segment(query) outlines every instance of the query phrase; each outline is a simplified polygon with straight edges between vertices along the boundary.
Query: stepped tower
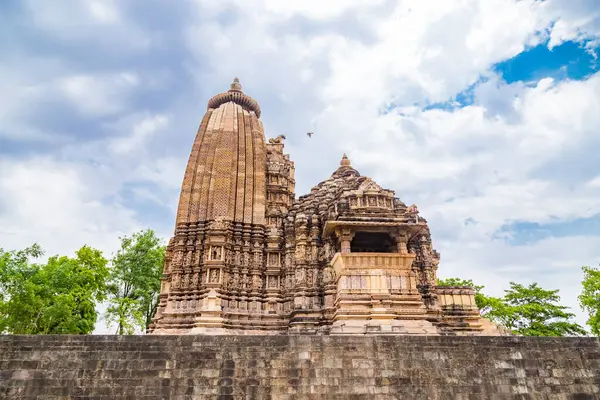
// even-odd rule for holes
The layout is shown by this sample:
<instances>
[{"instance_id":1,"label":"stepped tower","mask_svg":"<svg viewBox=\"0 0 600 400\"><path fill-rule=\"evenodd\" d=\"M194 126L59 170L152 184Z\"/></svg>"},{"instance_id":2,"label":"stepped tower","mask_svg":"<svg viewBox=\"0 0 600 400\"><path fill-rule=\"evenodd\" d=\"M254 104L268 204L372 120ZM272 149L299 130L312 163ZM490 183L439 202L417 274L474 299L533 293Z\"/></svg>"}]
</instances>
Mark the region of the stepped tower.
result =
<instances>
[{"instance_id":1,"label":"stepped tower","mask_svg":"<svg viewBox=\"0 0 600 400\"><path fill-rule=\"evenodd\" d=\"M310 193L295 199L294 164L284 152L284 135L266 141L258 103L243 92L237 77L227 91L211 98L194 142L183 180L174 236L168 243L159 306L149 333L232 334L411 334L421 335L456 334L476 335L501 333L488 321L480 317L471 287L437 287L437 272L440 256L433 248L427 221L421 217L415 205L407 206L390 190L385 189L353 168L347 156L343 155L338 169L326 180L313 187Z\"/></svg>"}]
</instances>

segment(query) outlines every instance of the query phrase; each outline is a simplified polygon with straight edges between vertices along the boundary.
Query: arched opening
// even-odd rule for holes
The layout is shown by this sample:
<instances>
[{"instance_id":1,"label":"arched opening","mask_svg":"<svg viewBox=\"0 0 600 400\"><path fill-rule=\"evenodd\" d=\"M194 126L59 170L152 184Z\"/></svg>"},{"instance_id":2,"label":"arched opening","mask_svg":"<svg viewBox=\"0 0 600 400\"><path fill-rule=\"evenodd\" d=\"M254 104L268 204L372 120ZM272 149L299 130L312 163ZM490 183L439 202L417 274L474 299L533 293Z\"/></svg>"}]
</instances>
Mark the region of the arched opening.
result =
<instances>
[{"instance_id":1,"label":"arched opening","mask_svg":"<svg viewBox=\"0 0 600 400\"><path fill-rule=\"evenodd\" d=\"M351 243L351 252L364 252L387 253L391 253L395 252L395 247L392 239L387 233L377 232L357 232L354 237Z\"/></svg>"}]
</instances>

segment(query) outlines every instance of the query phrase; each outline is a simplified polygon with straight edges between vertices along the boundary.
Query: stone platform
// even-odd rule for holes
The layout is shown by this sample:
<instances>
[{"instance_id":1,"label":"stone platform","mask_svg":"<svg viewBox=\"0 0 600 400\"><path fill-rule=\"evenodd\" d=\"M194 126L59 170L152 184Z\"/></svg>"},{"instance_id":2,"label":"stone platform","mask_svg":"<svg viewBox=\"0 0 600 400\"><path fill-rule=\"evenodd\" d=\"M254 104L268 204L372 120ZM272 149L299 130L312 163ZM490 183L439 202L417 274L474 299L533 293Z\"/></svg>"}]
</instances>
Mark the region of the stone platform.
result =
<instances>
[{"instance_id":1,"label":"stone platform","mask_svg":"<svg viewBox=\"0 0 600 400\"><path fill-rule=\"evenodd\" d=\"M0 336L0 399L297 399L565 399L600 399L600 341L593 338L456 337L448 336L412 337L396 336L87 336Z\"/></svg>"}]
</instances>

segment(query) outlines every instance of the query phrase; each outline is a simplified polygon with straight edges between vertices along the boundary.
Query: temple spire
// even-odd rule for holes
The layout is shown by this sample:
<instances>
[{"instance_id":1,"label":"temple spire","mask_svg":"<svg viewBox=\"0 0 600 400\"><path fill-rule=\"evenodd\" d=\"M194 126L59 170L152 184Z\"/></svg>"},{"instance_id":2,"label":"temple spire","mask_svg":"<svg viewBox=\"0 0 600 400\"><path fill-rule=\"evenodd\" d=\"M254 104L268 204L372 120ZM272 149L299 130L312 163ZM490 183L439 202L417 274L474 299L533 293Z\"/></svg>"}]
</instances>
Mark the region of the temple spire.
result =
<instances>
[{"instance_id":1,"label":"temple spire","mask_svg":"<svg viewBox=\"0 0 600 400\"><path fill-rule=\"evenodd\" d=\"M350 161L345 153L344 152L342 158L340 162L340 166L351 166L351 162Z\"/></svg>"},{"instance_id":2,"label":"temple spire","mask_svg":"<svg viewBox=\"0 0 600 400\"><path fill-rule=\"evenodd\" d=\"M258 118L260 118L261 112L258 102L249 96L243 93L241 85L238 78L235 77L228 91L213 96L208 102L207 109L216 109L225 104L232 102L241 106L245 110L255 113Z\"/></svg>"},{"instance_id":3,"label":"temple spire","mask_svg":"<svg viewBox=\"0 0 600 400\"><path fill-rule=\"evenodd\" d=\"M239 81L238 77L235 77L230 87L229 91L242 92L242 87Z\"/></svg>"}]
</instances>

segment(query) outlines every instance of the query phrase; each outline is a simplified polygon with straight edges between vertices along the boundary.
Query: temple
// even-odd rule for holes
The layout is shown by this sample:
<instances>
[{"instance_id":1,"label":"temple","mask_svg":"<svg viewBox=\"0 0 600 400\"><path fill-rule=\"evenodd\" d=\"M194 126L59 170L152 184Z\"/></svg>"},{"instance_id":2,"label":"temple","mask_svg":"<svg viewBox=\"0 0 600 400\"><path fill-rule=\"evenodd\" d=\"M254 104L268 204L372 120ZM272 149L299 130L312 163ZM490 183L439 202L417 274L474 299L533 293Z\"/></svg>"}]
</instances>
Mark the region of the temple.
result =
<instances>
[{"instance_id":1,"label":"temple","mask_svg":"<svg viewBox=\"0 0 600 400\"><path fill-rule=\"evenodd\" d=\"M342 156L339 166L329 178L312 188L309 194L295 198L294 164L284 152L283 135L266 141L258 102L244 93L237 77L228 91L211 98L195 139L182 184L174 236L168 243L159 306L148 332L156 334L305 334L480 335L502 335L496 326L480 316L471 287L437 287L437 273L440 256L433 248L428 224L415 205L408 206L396 197L393 191L384 188L355 169L346 155Z\"/></svg>"}]
</instances>

